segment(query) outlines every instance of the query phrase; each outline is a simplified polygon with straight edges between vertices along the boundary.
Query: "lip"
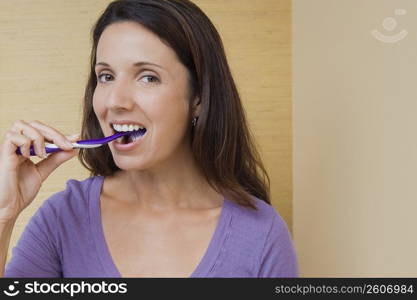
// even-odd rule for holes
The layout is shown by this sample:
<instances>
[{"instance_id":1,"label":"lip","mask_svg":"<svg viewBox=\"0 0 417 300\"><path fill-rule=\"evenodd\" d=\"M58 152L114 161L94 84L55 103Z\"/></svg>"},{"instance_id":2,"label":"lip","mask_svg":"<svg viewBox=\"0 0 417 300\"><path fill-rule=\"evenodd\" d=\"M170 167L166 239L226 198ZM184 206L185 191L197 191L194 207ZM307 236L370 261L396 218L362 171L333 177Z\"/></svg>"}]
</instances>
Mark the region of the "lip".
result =
<instances>
[{"instance_id":1,"label":"lip","mask_svg":"<svg viewBox=\"0 0 417 300\"><path fill-rule=\"evenodd\" d=\"M134 142L129 144L122 144L117 142L117 140L115 140L111 142L116 150L119 151L130 151L134 149L139 146L146 137L147 133L147 130L142 137Z\"/></svg>"}]
</instances>

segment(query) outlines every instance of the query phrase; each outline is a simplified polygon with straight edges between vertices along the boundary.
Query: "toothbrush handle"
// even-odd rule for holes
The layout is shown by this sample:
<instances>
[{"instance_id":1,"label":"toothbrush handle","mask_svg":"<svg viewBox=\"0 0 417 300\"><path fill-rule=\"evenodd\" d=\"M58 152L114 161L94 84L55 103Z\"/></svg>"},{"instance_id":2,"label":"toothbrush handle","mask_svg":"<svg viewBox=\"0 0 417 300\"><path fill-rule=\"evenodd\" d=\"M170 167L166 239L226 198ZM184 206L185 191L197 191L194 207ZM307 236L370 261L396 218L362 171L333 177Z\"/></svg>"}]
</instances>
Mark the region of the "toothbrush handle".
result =
<instances>
[{"instance_id":1,"label":"toothbrush handle","mask_svg":"<svg viewBox=\"0 0 417 300\"><path fill-rule=\"evenodd\" d=\"M62 150L61 148L57 147L54 145L56 147L51 147L45 146L45 150L47 154L57 152ZM36 155L33 144L32 146L31 144L30 149L30 156L36 156ZM20 148L19 146L16 151L15 151L17 155L22 155Z\"/></svg>"}]
</instances>

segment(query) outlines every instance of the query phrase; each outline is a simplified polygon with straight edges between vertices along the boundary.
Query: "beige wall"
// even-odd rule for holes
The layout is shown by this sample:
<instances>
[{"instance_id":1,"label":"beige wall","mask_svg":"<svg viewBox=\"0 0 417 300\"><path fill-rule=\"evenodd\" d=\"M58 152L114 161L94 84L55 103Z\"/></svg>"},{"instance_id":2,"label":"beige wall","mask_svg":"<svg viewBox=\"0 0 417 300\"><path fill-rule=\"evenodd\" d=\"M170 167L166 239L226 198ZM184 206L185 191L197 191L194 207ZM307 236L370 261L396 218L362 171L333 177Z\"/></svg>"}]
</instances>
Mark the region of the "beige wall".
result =
<instances>
[{"instance_id":1,"label":"beige wall","mask_svg":"<svg viewBox=\"0 0 417 300\"><path fill-rule=\"evenodd\" d=\"M100 13L109 1L99 0L39 0L35 1L21 0L0 0L0 133L2 137L15 120L22 119L27 121L39 120L52 126L68 135L79 132L81 116L81 102L87 75L88 57L90 50L90 29ZM267 168L271 176L273 203L286 220L291 228L291 204L292 190L291 157L290 46L291 42L290 19L290 0L263 0L254 2L250 0L198 0L194 1L206 12L215 24L223 37L229 61L248 114L250 125L256 137ZM82 180L89 175L75 159L59 167L45 182L33 204L24 211L18 221L12 237L11 248L15 244L28 220L42 203L46 199L52 194L65 188L65 182L71 178Z\"/></svg>"},{"instance_id":2,"label":"beige wall","mask_svg":"<svg viewBox=\"0 0 417 300\"><path fill-rule=\"evenodd\" d=\"M293 70L294 202L294 235L299 255L301 276L345 277L354 276L363 277L406 276L417 277L417 238L414 232L417 225L417 191L416 187L417 155L416 129L417 97L416 82L417 74L417 32L417 1L359 0L316 0L312 1L294 0L293 5ZM405 38L390 44L387 37L380 41L370 33L374 28L386 36L396 36L403 30L409 31ZM406 9L406 15L403 10L395 14L395 9Z\"/></svg>"}]
</instances>

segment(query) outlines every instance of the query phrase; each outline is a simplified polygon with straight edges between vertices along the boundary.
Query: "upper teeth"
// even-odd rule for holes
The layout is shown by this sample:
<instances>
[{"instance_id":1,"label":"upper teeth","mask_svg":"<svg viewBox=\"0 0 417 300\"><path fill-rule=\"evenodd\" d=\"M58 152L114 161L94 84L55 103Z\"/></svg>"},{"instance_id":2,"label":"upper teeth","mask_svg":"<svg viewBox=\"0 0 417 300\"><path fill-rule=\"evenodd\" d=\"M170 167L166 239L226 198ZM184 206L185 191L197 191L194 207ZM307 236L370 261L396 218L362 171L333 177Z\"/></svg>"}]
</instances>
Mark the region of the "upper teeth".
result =
<instances>
[{"instance_id":1,"label":"upper teeth","mask_svg":"<svg viewBox=\"0 0 417 300\"><path fill-rule=\"evenodd\" d=\"M122 132L131 131L135 130L136 131L140 129L144 129L145 128L138 125L131 125L123 124L125 125L117 124L112 124L114 130L119 132L122 131Z\"/></svg>"}]
</instances>

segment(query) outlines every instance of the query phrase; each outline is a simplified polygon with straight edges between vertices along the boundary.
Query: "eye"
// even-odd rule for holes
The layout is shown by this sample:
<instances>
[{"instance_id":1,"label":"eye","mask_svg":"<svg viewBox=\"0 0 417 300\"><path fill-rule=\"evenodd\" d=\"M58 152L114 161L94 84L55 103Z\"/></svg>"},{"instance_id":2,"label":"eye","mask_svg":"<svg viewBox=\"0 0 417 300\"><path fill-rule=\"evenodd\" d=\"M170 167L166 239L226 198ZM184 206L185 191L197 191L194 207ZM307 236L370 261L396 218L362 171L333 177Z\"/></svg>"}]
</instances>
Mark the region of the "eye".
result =
<instances>
[{"instance_id":1,"label":"eye","mask_svg":"<svg viewBox=\"0 0 417 300\"><path fill-rule=\"evenodd\" d=\"M111 75L106 73L102 73L104 74L99 74L101 75L97 76L97 79L101 82L107 82L107 79L110 79L108 78L113 76ZM104 76L108 76L104 78L106 78L106 81L103 81L102 78Z\"/></svg>"},{"instance_id":2,"label":"eye","mask_svg":"<svg viewBox=\"0 0 417 300\"><path fill-rule=\"evenodd\" d=\"M149 83L154 83L159 82L159 79L155 76L150 75L146 75L142 77L141 80L145 78L146 78L146 81L144 82Z\"/></svg>"},{"instance_id":3,"label":"eye","mask_svg":"<svg viewBox=\"0 0 417 300\"><path fill-rule=\"evenodd\" d=\"M97 80L102 83L108 82L108 81L112 79L113 76L112 75L107 73L104 73L97 76ZM145 82L148 83L154 83L159 82L159 80L156 76L150 75L146 75L141 78L142 81L145 77Z\"/></svg>"}]
</instances>

